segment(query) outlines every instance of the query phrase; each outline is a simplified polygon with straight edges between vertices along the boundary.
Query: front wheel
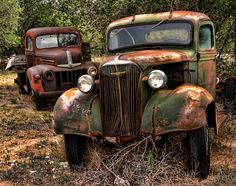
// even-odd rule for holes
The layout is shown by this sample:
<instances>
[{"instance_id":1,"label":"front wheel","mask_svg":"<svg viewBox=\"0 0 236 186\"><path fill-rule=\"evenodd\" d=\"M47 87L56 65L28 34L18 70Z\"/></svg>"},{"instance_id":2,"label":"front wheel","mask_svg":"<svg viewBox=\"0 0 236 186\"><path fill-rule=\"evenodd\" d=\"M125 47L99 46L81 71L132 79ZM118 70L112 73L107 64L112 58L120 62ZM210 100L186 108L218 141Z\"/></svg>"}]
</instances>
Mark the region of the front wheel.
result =
<instances>
[{"instance_id":1,"label":"front wheel","mask_svg":"<svg viewBox=\"0 0 236 186\"><path fill-rule=\"evenodd\" d=\"M46 100L44 100L32 90L32 98L35 105L36 110L41 110L47 106Z\"/></svg>"},{"instance_id":2,"label":"front wheel","mask_svg":"<svg viewBox=\"0 0 236 186\"><path fill-rule=\"evenodd\" d=\"M209 139L208 130L208 126L207 124L202 127L198 129L188 132L188 145L189 161L189 165L190 171L196 171L198 176L202 178L207 178L208 174L209 176L210 160L210 150Z\"/></svg>"},{"instance_id":3,"label":"front wheel","mask_svg":"<svg viewBox=\"0 0 236 186\"><path fill-rule=\"evenodd\" d=\"M87 147L89 140L88 138L82 136L74 135L65 134L64 136L65 148L67 159L70 167L73 167L73 165L78 165L82 164L83 160L83 156L85 153L87 149Z\"/></svg>"}]
</instances>

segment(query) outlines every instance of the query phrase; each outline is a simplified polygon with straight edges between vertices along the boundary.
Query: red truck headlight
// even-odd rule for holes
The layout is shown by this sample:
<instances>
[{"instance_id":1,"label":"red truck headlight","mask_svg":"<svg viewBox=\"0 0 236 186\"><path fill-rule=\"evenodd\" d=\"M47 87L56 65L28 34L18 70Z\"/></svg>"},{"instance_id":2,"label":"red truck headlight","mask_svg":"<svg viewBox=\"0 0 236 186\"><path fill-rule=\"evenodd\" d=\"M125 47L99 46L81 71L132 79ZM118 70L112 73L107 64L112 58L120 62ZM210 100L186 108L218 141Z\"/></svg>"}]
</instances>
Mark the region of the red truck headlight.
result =
<instances>
[{"instance_id":1,"label":"red truck headlight","mask_svg":"<svg viewBox=\"0 0 236 186\"><path fill-rule=\"evenodd\" d=\"M48 71L44 72L43 76L45 80L50 81L54 79L54 73L51 71Z\"/></svg>"}]
</instances>

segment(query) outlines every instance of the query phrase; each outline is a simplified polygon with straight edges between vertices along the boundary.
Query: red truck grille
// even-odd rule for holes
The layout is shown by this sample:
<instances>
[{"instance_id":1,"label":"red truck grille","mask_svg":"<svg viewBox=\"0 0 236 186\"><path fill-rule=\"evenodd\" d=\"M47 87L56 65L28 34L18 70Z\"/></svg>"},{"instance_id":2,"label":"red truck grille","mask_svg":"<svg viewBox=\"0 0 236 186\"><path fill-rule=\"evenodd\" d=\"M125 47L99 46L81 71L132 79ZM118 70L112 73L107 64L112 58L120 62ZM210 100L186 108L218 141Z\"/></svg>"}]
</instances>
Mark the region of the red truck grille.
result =
<instances>
[{"instance_id":1,"label":"red truck grille","mask_svg":"<svg viewBox=\"0 0 236 186\"><path fill-rule=\"evenodd\" d=\"M78 78L82 75L86 73L86 71L84 72L81 70L77 71L70 71L56 72L57 89L58 90L65 90L70 88L75 87L77 86Z\"/></svg>"},{"instance_id":2,"label":"red truck grille","mask_svg":"<svg viewBox=\"0 0 236 186\"><path fill-rule=\"evenodd\" d=\"M123 64L121 65L109 65L101 67L100 74L100 81L101 85L100 88L102 117L103 123L103 131L104 135L109 136L121 136L138 135L140 128L140 121L139 115L140 105L140 101L138 88L141 71L135 64Z\"/></svg>"}]
</instances>

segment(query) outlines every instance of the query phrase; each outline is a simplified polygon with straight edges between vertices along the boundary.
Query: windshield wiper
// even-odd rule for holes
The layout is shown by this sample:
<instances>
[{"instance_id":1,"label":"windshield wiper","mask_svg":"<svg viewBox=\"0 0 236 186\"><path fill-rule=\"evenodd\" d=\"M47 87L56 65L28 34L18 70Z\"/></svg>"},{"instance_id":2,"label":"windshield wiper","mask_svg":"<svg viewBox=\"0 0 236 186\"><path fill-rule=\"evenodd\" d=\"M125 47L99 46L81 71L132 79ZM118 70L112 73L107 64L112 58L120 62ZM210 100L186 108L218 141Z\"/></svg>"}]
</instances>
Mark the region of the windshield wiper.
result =
<instances>
[{"instance_id":1,"label":"windshield wiper","mask_svg":"<svg viewBox=\"0 0 236 186\"><path fill-rule=\"evenodd\" d=\"M115 33L114 34L112 37L114 37L115 36L123 30L129 35L134 45L135 43L135 41L133 37L130 33L126 28L121 28Z\"/></svg>"},{"instance_id":2,"label":"windshield wiper","mask_svg":"<svg viewBox=\"0 0 236 186\"><path fill-rule=\"evenodd\" d=\"M166 19L165 19L154 25L151 29L153 29L159 26L164 22L168 21L169 19L170 18Z\"/></svg>"}]
</instances>

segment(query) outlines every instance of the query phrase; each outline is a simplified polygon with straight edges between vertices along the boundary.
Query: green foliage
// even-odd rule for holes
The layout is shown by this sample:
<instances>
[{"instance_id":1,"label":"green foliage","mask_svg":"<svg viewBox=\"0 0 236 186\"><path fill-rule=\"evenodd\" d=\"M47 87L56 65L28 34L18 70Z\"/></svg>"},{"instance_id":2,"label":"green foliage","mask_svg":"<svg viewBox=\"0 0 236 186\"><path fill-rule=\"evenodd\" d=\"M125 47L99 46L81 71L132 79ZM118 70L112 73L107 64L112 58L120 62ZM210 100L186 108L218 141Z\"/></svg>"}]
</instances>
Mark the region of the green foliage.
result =
<instances>
[{"instance_id":1,"label":"green foliage","mask_svg":"<svg viewBox=\"0 0 236 186\"><path fill-rule=\"evenodd\" d=\"M21 9L19 5L19 1L17 0L3 0L1 1L0 10L0 18L1 16L0 23L0 57L4 51L9 49L12 47L16 46L19 42L19 37L17 36L18 20Z\"/></svg>"},{"instance_id":2,"label":"green foliage","mask_svg":"<svg viewBox=\"0 0 236 186\"><path fill-rule=\"evenodd\" d=\"M105 52L105 36L106 28L111 21L124 17L136 14L151 13L161 12L173 10L187 10L205 12L214 21L217 37L217 45L219 52L225 42L225 51L232 51L234 46L235 38L236 37L232 26L235 25L236 10L236 4L235 0L210 0L206 1L200 0L191 0L187 1L183 0L131 0L16 0L4 0L0 8L0 15L4 18L0 20L0 27L2 31L0 34L0 53L10 48L19 43L19 37L21 40L22 45L23 43L24 33L29 29L34 27L55 26L73 26L79 28L85 41L90 41L94 53L100 54ZM19 22L17 22L19 13L22 8ZM15 35L18 26L18 37ZM21 9L19 6L19 1L20 2ZM6 31L8 36L5 35Z\"/></svg>"}]
</instances>

